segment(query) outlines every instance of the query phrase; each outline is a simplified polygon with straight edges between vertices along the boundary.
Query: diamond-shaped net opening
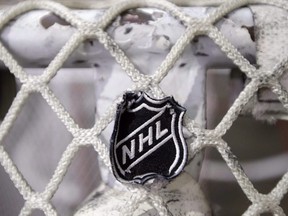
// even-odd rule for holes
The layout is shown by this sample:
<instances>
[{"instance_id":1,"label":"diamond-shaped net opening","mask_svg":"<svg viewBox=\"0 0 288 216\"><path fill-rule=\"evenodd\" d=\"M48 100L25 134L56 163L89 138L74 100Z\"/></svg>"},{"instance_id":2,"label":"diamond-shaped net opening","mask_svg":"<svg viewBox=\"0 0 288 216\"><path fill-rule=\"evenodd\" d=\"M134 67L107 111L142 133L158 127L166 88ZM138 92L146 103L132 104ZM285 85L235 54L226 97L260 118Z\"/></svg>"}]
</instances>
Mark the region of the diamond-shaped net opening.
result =
<instances>
[{"instance_id":1,"label":"diamond-shaped net opening","mask_svg":"<svg viewBox=\"0 0 288 216\"><path fill-rule=\"evenodd\" d=\"M245 83L245 77L242 72L234 69L209 69L206 74L206 103L207 125L207 129L212 129L216 127L221 121L240 93L244 89Z\"/></svg>"},{"instance_id":2,"label":"diamond-shaped net opening","mask_svg":"<svg viewBox=\"0 0 288 216\"><path fill-rule=\"evenodd\" d=\"M248 15L249 11L244 8L238 8L237 10L232 12L228 13L222 17L215 23L215 27L219 30L224 37L229 38L229 42L234 45L241 54L251 65L256 65L256 61L254 53L256 52L255 33L255 27L253 17ZM243 15L246 19L244 20L238 19ZM213 9L208 8L208 12L213 12ZM246 40L241 40L242 36L248 39ZM225 25L229 28L224 28ZM233 35L233 37L230 36Z\"/></svg>"},{"instance_id":3,"label":"diamond-shaped net opening","mask_svg":"<svg viewBox=\"0 0 288 216\"><path fill-rule=\"evenodd\" d=\"M39 93L31 93L21 108L20 112L18 114L16 119L9 132L4 138L2 143L4 148L11 157L11 158L19 170L34 190L43 191L53 174L58 162L67 146L73 138L64 125ZM47 136L47 129L51 132L51 136ZM49 122L44 116L49 115ZM28 128L27 123L34 126ZM49 144L47 147L44 143Z\"/></svg>"},{"instance_id":4,"label":"diamond-shaped net opening","mask_svg":"<svg viewBox=\"0 0 288 216\"><path fill-rule=\"evenodd\" d=\"M165 59L172 47L175 43L185 31L185 26L170 14L162 10L158 10L149 8L149 9L142 8L140 9L134 9L123 12L107 30L110 36L114 38L114 39L121 49L125 49L125 53L141 73L150 75L154 73ZM166 28L166 26L173 26L173 28ZM143 28L144 24L146 28Z\"/></svg>"},{"instance_id":5,"label":"diamond-shaped net opening","mask_svg":"<svg viewBox=\"0 0 288 216\"><path fill-rule=\"evenodd\" d=\"M71 164L65 176L58 189L53 197L51 201L60 215L73 215L81 202L96 188L100 185L101 179L98 162L97 154L91 145L86 147L82 147L77 153L73 159ZM68 200L66 194L68 190L71 195Z\"/></svg>"},{"instance_id":6,"label":"diamond-shaped net opening","mask_svg":"<svg viewBox=\"0 0 288 216\"><path fill-rule=\"evenodd\" d=\"M71 25L76 29L69 40L50 63L40 76L32 76L19 65L11 53L4 46L0 46L0 58L20 82L22 86L0 127L0 143L3 144L3 140L12 126L22 106L32 92L38 92L48 104L61 122L74 138L64 151L52 178L46 186L44 191L35 191L18 170L1 144L0 149L0 163L8 174L25 201L24 206L21 210L21 215L30 215L34 209L40 209L47 215L57 215L57 211L50 202L63 179L69 167L71 162L82 146L91 146L97 151L98 156L107 167L111 168L107 146L102 142L101 133L114 119L117 103L120 99L115 101L106 109L105 113L98 117L92 128L86 129L81 127L71 116L69 112L53 92L49 83L67 59L80 44L89 38L97 38L133 82L130 89L135 91L142 90L157 98L164 97L167 93L164 86L159 86L162 81L169 73L175 64L182 68L186 66L184 62L177 62L181 55L184 56L185 49L197 35L206 35L213 40L236 66L251 80L242 91L214 130L207 130L197 124L189 118L185 119L184 125L189 132L194 135L194 139L189 142L189 154L191 158L208 146L215 148L220 154L239 184L245 195L251 203L243 215L257 215L272 211L276 215L284 215L283 211L279 204L288 189L288 173L284 175L273 190L265 194L260 193L253 185L241 167L237 159L231 151L228 144L222 138L231 127L233 123L240 115L248 101L256 95L259 88L266 87L271 88L286 109L288 108L288 94L279 82L279 77L283 72L283 68L286 68L286 58L279 62L271 73L262 71L251 64L252 60L248 61L236 47L225 36L214 24L225 15L234 10L250 3L255 4L255 0L240 0L230 1L208 12L206 16L200 19L195 19L184 13L175 5L165 1L146 1L142 2L131 0L112 7L103 14L98 21L84 20L67 8L59 4L48 1L28 1L22 2L1 14L0 26L2 30L5 25L19 15L35 9L45 9L56 14L57 24L63 24L65 28ZM175 44L169 48L169 52L159 67L151 67L155 71L150 75L146 75L129 59L112 37L106 31L108 25L120 14L125 10L140 7L149 7L162 9L173 16L186 26L179 38L175 40ZM155 193L147 193L144 188L132 186L127 187L135 192L135 199L131 200L130 205L125 206L126 213L121 212L120 214L127 215L131 214L143 200L148 200L160 215L169 215L168 209L163 204L162 198ZM287 10L288 6L287 2L283 0L275 0L271 1L259 0L258 3L272 4ZM166 47L168 38L163 35L157 39L161 47ZM123 37L133 33L131 27L123 30ZM76 59L73 64L80 65L85 63L83 59ZM44 17L41 23L48 28L50 24ZM247 34L252 31L247 25L243 27ZM93 67L98 68L99 64L95 62Z\"/></svg>"},{"instance_id":7,"label":"diamond-shaped net opening","mask_svg":"<svg viewBox=\"0 0 288 216\"><path fill-rule=\"evenodd\" d=\"M277 123L272 125L262 121L258 121L248 116L240 115L223 137L223 138L229 145L232 151L237 157L245 172L255 188L260 192L266 194L270 192L280 180L287 169L287 157L285 143L281 140L280 129L287 131ZM229 169L217 151L214 149L207 148L205 156L205 161L202 168L201 175L201 184L207 196L216 215L241 215L249 205L249 201L243 192ZM285 212L287 207L283 206ZM218 196L223 193L223 196Z\"/></svg>"},{"instance_id":8,"label":"diamond-shaped net opening","mask_svg":"<svg viewBox=\"0 0 288 216\"><path fill-rule=\"evenodd\" d=\"M85 128L92 128L95 123L96 102L96 92L94 82L97 74L95 68L63 68L65 69L60 69L57 73L49 83L50 88L61 103L69 113L73 119L80 127Z\"/></svg>"},{"instance_id":9,"label":"diamond-shaped net opening","mask_svg":"<svg viewBox=\"0 0 288 216\"><path fill-rule=\"evenodd\" d=\"M41 75L45 69L59 52L62 47L67 43L66 38L71 36L75 33L76 29L72 26L64 19L50 11L35 10L28 13L22 14L10 20L7 24L2 27L0 36L3 44L3 49L11 53L18 64L25 68L38 68L39 72L34 75ZM24 43L27 38L32 41L32 46ZM58 30L62 31L61 36L54 33ZM23 37L18 37L25 32L25 38L23 42ZM44 47L45 51L36 48L38 47ZM31 74L29 69L26 73ZM23 23L18 21L23 19ZM33 23L29 21L33 19Z\"/></svg>"},{"instance_id":10,"label":"diamond-shaped net opening","mask_svg":"<svg viewBox=\"0 0 288 216\"><path fill-rule=\"evenodd\" d=\"M214 148L207 147L205 153L205 159L202 166L200 178L200 184L212 209L213 215L239 215L243 213L251 204L243 192L237 181L224 161L218 151ZM218 195L221 194L221 196Z\"/></svg>"}]
</instances>

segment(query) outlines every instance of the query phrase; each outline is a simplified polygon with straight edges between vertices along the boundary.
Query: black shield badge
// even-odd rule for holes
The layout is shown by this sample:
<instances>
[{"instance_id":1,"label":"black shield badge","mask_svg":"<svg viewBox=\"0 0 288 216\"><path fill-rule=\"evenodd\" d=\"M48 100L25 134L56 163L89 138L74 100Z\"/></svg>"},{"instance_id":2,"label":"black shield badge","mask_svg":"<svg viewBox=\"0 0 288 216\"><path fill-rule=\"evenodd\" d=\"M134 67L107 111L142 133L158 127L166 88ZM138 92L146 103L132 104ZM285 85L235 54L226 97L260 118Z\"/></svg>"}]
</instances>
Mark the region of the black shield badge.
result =
<instances>
[{"instance_id":1,"label":"black shield badge","mask_svg":"<svg viewBox=\"0 0 288 216\"><path fill-rule=\"evenodd\" d=\"M182 107L171 96L160 100L153 99L143 92L134 93L130 92L123 95L123 102L118 106L114 129L111 140L110 155L113 172L118 180L125 183L129 182L143 184L148 180L160 176L166 179L170 179L178 175L183 169L186 163L187 157L187 147L182 132L182 124L183 116L186 110Z\"/></svg>"}]
</instances>

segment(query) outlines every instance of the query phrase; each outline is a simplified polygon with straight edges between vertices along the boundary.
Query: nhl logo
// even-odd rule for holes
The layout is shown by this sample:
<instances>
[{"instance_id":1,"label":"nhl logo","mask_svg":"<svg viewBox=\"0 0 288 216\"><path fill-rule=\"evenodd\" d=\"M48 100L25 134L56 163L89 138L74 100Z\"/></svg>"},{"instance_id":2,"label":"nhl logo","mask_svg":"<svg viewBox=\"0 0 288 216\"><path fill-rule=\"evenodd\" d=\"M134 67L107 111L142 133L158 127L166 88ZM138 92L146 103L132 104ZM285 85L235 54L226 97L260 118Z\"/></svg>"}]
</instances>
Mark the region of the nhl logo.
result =
<instances>
[{"instance_id":1,"label":"nhl logo","mask_svg":"<svg viewBox=\"0 0 288 216\"><path fill-rule=\"evenodd\" d=\"M135 93L129 92L124 95L123 101L118 107L114 129L111 140L110 155L113 172L118 180L125 183L129 182L143 184L150 179L161 176L166 179L170 179L178 175L183 169L186 163L187 157L187 147L182 132L182 122L185 109L178 104L172 97L167 97L161 100L157 100L150 97L145 93L141 92Z\"/></svg>"}]
</instances>

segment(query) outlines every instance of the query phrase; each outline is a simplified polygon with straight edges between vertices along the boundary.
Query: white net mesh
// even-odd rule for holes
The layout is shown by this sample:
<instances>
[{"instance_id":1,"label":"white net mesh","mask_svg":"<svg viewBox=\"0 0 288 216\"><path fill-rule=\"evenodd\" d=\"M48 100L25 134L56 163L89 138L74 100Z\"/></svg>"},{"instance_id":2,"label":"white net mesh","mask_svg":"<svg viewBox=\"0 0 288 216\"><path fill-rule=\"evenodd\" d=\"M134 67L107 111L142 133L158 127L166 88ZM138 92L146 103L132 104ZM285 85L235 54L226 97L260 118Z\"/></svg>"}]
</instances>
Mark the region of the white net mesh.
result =
<instances>
[{"instance_id":1,"label":"white net mesh","mask_svg":"<svg viewBox=\"0 0 288 216\"><path fill-rule=\"evenodd\" d=\"M203 19L195 19L181 12L179 8L171 3L159 0L155 1L151 0L142 1L134 0L125 1L108 9L100 20L96 23L88 22L81 19L68 9L60 4L48 1L38 1L34 0L20 3L1 14L0 25L1 30L12 19L19 15L34 9L43 9L51 11L71 24L77 30L40 76L33 76L26 73L4 46L0 42L0 58L9 69L22 84L21 88L13 102L0 127L0 144L12 126L23 104L32 92L39 92L66 127L69 132L73 135L73 139L66 149L52 177L42 193L34 191L19 171L1 144L0 147L0 162L18 190L25 200L25 204L19 215L30 215L33 209L40 209L47 215L58 215L51 203L51 199L55 194L69 167L70 163L82 146L92 145L107 167L111 168L108 149L100 138L101 133L114 118L116 111L116 105L121 101L121 97L115 100L113 104L101 118L97 119L95 125L90 129L84 129L78 126L48 86L49 82L80 43L89 38L96 38L106 48L134 83L129 90L140 90L148 92L156 98L160 98L165 96L159 85L180 56L186 46L196 35L208 35L221 49L246 75L250 81L216 128L212 130L207 130L196 125L193 120L186 117L183 124L196 137L193 143L188 143L191 157L207 146L216 148L222 156L245 194L252 204L243 215L258 215L265 212L270 212L276 215L286 215L280 206L281 200L288 190L288 172L284 175L273 190L268 194L262 194L256 190L227 144L222 138L237 118L243 108L262 86L270 88L278 97L284 107L288 110L288 95L279 81L280 77L286 69L288 61L287 57L282 59L271 71L265 71L256 68L247 61L213 24L228 13L245 5L263 3L273 5L288 10L288 2L284 0L235 0L222 4ZM140 7L153 7L166 11L185 24L187 30L178 40L162 63L153 75L145 75L136 68L115 42L105 31L106 27L122 12L128 9ZM123 215L132 214L142 200L149 199L160 215L170 215L161 198L156 192L152 193L143 188L135 186L126 186L133 192L134 197Z\"/></svg>"}]
</instances>

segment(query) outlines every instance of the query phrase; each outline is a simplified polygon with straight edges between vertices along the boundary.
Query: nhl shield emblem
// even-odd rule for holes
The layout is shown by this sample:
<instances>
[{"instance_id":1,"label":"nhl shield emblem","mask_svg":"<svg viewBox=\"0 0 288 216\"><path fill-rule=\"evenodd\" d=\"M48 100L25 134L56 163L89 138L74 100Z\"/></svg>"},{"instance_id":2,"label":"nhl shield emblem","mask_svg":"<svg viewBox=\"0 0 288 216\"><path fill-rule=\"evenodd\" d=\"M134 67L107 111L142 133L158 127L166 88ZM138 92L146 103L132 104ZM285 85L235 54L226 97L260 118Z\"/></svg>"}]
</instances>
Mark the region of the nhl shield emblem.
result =
<instances>
[{"instance_id":1,"label":"nhl shield emblem","mask_svg":"<svg viewBox=\"0 0 288 216\"><path fill-rule=\"evenodd\" d=\"M182 132L182 122L185 109L178 104L171 96L160 100L153 99L143 92L134 93L130 92L124 95L122 103L118 105L116 119L113 133L111 139L110 155L112 164L113 173L119 181L127 183L128 182L143 184L148 180L161 176L166 179L170 179L178 175L183 169L186 163L187 157L187 147Z\"/></svg>"}]
</instances>

